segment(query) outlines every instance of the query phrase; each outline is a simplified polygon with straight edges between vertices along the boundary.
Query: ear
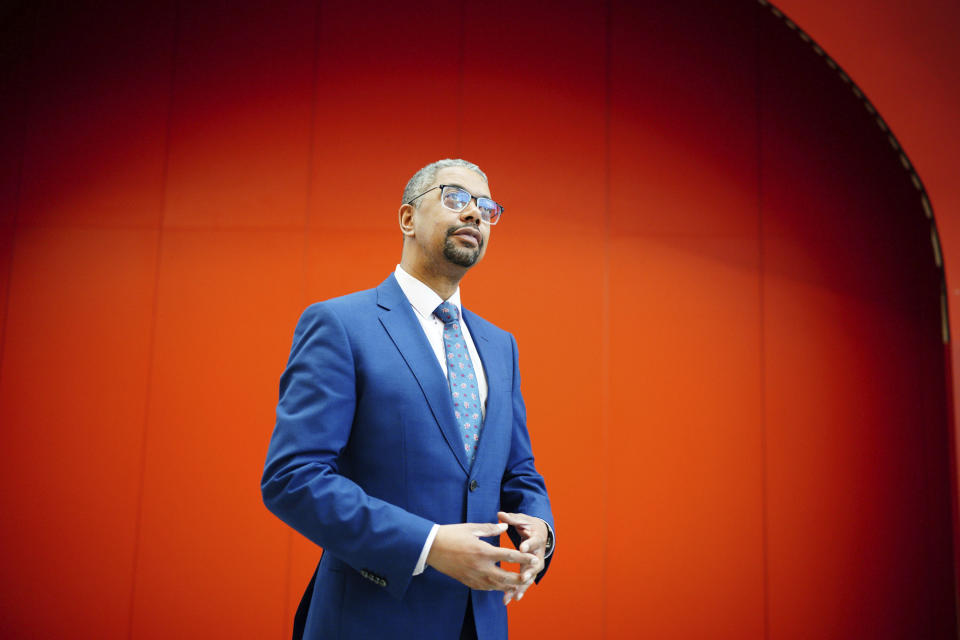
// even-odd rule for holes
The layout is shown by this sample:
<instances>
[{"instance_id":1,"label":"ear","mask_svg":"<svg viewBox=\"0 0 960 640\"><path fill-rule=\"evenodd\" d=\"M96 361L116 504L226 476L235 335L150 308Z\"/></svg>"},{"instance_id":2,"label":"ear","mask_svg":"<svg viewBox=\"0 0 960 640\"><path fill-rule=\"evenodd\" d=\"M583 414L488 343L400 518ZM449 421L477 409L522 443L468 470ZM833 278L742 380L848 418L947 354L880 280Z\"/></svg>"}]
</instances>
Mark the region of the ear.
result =
<instances>
[{"instance_id":1,"label":"ear","mask_svg":"<svg viewBox=\"0 0 960 640\"><path fill-rule=\"evenodd\" d=\"M398 214L399 224L401 231L405 237L412 237L415 235L414 230L414 217L416 210L414 206L410 204L403 204L399 209Z\"/></svg>"}]
</instances>

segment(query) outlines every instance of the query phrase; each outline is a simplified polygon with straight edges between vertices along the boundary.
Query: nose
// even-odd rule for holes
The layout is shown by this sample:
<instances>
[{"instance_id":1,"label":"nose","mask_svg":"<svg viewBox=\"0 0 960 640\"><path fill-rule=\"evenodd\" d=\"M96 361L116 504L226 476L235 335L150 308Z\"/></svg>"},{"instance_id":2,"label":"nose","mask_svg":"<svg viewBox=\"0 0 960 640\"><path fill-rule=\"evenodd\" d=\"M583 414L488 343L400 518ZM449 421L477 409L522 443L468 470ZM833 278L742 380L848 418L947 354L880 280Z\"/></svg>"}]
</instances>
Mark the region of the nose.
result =
<instances>
[{"instance_id":1,"label":"nose","mask_svg":"<svg viewBox=\"0 0 960 640\"><path fill-rule=\"evenodd\" d=\"M460 213L460 218L465 221L474 220L478 226L482 219L481 214L474 198L468 204Z\"/></svg>"}]
</instances>

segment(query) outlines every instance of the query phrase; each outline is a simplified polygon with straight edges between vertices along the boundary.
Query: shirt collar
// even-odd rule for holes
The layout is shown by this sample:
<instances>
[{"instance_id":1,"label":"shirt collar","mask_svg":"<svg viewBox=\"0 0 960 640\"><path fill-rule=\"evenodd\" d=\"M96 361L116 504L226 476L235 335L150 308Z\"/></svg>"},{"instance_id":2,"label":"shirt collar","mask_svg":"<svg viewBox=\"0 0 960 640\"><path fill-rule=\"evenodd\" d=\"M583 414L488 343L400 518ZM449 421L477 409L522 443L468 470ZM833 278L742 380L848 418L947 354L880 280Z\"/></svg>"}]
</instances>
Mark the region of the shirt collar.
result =
<instances>
[{"instance_id":1,"label":"shirt collar","mask_svg":"<svg viewBox=\"0 0 960 640\"><path fill-rule=\"evenodd\" d=\"M408 273L398 264L395 269L394 275L401 289L415 311L423 318L430 318L435 310L444 300L427 285ZM462 309L460 299L460 290L458 286L454 293L447 301L456 306L462 318Z\"/></svg>"}]
</instances>

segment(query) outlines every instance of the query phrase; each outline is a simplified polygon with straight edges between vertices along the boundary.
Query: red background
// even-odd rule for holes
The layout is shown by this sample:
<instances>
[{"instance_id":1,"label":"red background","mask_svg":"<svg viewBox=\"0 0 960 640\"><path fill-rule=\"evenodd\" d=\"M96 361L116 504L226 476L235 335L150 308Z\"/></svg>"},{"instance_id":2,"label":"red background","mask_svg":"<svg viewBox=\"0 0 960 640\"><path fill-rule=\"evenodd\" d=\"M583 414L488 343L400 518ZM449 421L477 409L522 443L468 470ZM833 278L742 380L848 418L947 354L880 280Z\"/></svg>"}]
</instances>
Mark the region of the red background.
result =
<instances>
[{"instance_id":1,"label":"red background","mask_svg":"<svg viewBox=\"0 0 960 640\"><path fill-rule=\"evenodd\" d=\"M485 262L464 280L464 304L518 335L533 443L554 502L560 544L549 577L510 611L514 636L740 638L956 637L949 397L941 328L941 278L922 201L929 192L947 251L960 239L960 198L951 178L957 150L957 7L927 0L912 7L850 1L782 4L868 95L909 155L902 159L852 86L771 9L752 2L634 6L626 2L404 4L308 2L45 6L9 10L3 26L0 233L0 423L6 462L0 470L3 560L0 629L4 637L288 637L293 608L320 552L269 515L260 503L258 482L293 324L306 303L380 283L400 257L395 214L403 184L417 167L444 156L463 156L481 164L506 212Z\"/></svg>"}]
</instances>

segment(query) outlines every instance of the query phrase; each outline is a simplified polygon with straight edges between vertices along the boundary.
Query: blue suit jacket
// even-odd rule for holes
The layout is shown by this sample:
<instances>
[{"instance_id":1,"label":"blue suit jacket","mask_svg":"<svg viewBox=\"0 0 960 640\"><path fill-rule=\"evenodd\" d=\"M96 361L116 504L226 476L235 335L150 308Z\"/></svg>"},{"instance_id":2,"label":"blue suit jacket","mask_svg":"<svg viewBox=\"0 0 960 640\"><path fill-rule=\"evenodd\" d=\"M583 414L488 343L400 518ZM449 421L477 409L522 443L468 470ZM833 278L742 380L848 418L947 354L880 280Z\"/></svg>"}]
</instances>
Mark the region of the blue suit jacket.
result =
<instances>
[{"instance_id":1,"label":"blue suit jacket","mask_svg":"<svg viewBox=\"0 0 960 640\"><path fill-rule=\"evenodd\" d=\"M405 295L391 274L379 287L311 305L298 321L288 365L281 379L277 418L261 484L266 507L323 549L306 623L304 638L458 638L469 596L472 600L480 640L507 638L507 620L500 592L473 591L430 567L417 577L411 575L433 523L495 522L497 510L526 513L554 524L543 478L535 469L521 393L515 338L467 310L463 313L483 365L488 384L487 410L474 464L469 467L445 376Z\"/></svg>"}]
</instances>

